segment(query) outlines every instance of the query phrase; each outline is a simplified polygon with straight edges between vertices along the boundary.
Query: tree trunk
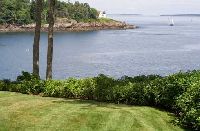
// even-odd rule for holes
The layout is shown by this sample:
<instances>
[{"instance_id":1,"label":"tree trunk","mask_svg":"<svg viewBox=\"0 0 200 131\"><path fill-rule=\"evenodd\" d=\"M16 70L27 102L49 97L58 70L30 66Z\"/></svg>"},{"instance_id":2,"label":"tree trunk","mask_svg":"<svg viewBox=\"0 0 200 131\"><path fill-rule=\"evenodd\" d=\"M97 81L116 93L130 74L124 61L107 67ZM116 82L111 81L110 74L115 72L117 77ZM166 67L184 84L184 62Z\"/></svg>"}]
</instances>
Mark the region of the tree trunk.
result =
<instances>
[{"instance_id":1,"label":"tree trunk","mask_svg":"<svg viewBox=\"0 0 200 131\"><path fill-rule=\"evenodd\" d=\"M43 4L42 0L36 0L36 6L35 19L36 23L35 30L34 42L33 47L33 74L37 75L38 77L39 75L39 45L40 39L41 25L41 21L42 5Z\"/></svg>"},{"instance_id":2,"label":"tree trunk","mask_svg":"<svg viewBox=\"0 0 200 131\"><path fill-rule=\"evenodd\" d=\"M48 44L47 59L47 64L46 77L47 81L49 79L52 79L52 69L53 53L53 34L54 18L54 14L55 0L49 0L49 17L48 21L49 25L48 30Z\"/></svg>"}]
</instances>

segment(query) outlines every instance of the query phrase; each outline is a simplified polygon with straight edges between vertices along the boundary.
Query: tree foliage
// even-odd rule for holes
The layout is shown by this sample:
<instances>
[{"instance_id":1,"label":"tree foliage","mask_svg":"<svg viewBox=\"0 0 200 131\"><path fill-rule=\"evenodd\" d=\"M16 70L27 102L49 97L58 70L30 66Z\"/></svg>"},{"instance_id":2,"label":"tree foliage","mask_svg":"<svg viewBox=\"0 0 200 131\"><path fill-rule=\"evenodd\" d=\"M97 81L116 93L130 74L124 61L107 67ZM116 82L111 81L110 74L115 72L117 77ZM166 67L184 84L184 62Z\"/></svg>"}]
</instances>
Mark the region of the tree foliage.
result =
<instances>
[{"instance_id":1,"label":"tree foliage","mask_svg":"<svg viewBox=\"0 0 200 131\"><path fill-rule=\"evenodd\" d=\"M26 24L33 23L35 20L36 3L35 0L0 0L0 24L17 24L21 25L22 24ZM95 9L90 7L89 4L85 3L81 3L77 2L73 3L69 2L62 2L57 0L56 2L55 9L55 13L56 17L73 19L79 21L85 20L88 19L97 19L98 13L99 12ZM44 0L42 16L42 19L43 23L47 23L48 15L48 0Z\"/></svg>"},{"instance_id":2,"label":"tree foliage","mask_svg":"<svg viewBox=\"0 0 200 131\"><path fill-rule=\"evenodd\" d=\"M30 14L30 1L28 0L1 0L0 7L1 5L0 10L0 23L15 24L27 24L31 22L32 22Z\"/></svg>"}]
</instances>

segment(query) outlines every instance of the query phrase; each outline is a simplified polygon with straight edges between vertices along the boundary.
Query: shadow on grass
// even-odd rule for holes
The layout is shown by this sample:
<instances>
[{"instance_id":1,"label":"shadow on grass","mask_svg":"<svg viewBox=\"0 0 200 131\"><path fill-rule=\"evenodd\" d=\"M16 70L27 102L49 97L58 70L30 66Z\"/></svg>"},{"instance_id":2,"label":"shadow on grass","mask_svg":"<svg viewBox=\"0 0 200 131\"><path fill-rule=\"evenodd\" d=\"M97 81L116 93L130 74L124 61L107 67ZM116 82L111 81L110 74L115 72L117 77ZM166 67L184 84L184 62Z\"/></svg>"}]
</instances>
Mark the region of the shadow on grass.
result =
<instances>
[{"instance_id":1,"label":"shadow on grass","mask_svg":"<svg viewBox=\"0 0 200 131\"><path fill-rule=\"evenodd\" d=\"M165 112L167 112L169 116L173 117L173 118L177 117L173 113L168 111L165 109L156 107L148 106L143 106L131 105L121 104L117 104L109 102L100 102L92 100L88 100L74 99L68 99L64 98L61 100L54 100L51 102L61 104L61 103L64 104L83 105L78 109L89 110L87 109L98 108L104 108L116 110L121 110L125 108L129 108L133 107L138 108L142 108L146 107L154 109L158 111ZM175 125L173 126L178 126L184 130L185 131L193 131L189 129L187 129L179 125L177 125L177 123L174 118L174 120L169 121L168 123Z\"/></svg>"},{"instance_id":2,"label":"shadow on grass","mask_svg":"<svg viewBox=\"0 0 200 131\"><path fill-rule=\"evenodd\" d=\"M134 110L134 107L139 109L140 108L148 108L146 107L150 108L164 112L168 112L168 115L174 117L175 117L175 115L166 110L162 108L155 107L149 106L142 106L130 105L120 104L116 104L109 102L100 102L92 100L88 100L74 99L58 98L51 99L53 98L51 97L49 97L52 103L59 104L65 104L78 105L82 105L78 107L80 108L79 109L87 110L88 109L101 107L99 108L105 108L115 110L121 110L125 108L133 108ZM180 126L176 124L175 125L175 120L174 120L167 122L172 124L180 127ZM184 131L193 131L189 129L186 129L183 127L181 127ZM10 93L8 92L1 92L4 93ZM20 93L16 93L15 95L18 94L22 94Z\"/></svg>"},{"instance_id":3,"label":"shadow on grass","mask_svg":"<svg viewBox=\"0 0 200 131\"><path fill-rule=\"evenodd\" d=\"M91 100L84 100L76 99L78 100L68 99L65 99L61 100L55 100L51 101L54 103L71 104L75 105L79 104L77 105L82 105L82 108L80 109L89 109L97 107L100 107L112 109L119 109L117 110L123 109L120 107L129 107L126 105L119 105L111 103L101 102L99 102ZM116 107L117 106L119 107Z\"/></svg>"}]
</instances>

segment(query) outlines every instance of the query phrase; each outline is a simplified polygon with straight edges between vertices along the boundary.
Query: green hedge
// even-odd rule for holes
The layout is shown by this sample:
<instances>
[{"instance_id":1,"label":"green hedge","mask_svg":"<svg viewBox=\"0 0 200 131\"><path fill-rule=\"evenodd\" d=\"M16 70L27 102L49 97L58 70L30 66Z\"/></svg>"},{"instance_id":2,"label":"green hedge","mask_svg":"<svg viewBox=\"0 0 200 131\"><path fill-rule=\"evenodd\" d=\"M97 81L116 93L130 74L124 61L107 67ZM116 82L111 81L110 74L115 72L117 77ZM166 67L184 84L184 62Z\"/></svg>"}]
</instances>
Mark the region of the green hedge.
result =
<instances>
[{"instance_id":1,"label":"green hedge","mask_svg":"<svg viewBox=\"0 0 200 131\"><path fill-rule=\"evenodd\" d=\"M186 92L185 92L179 96L176 102L176 104L180 110L179 117L180 124L181 123L186 127L190 127L196 129L200 129L200 82L192 84L190 88L188 88Z\"/></svg>"},{"instance_id":2,"label":"green hedge","mask_svg":"<svg viewBox=\"0 0 200 131\"><path fill-rule=\"evenodd\" d=\"M40 95L48 97L73 98L95 100L97 101L119 103L133 105L152 106L162 108L174 112L177 117L177 123L184 127L193 129L194 130L200 130L200 71L190 71L192 72L179 73L165 77L161 77L157 75L141 76L131 77L125 76L119 79L114 79L110 77L106 76L102 74L96 77L92 78L87 78L79 79L71 78L64 80L50 80L46 81L42 80L35 76L24 71L21 76L18 77L16 81L4 80L0 82L0 90L5 91L10 91L19 92L27 94L31 94Z\"/></svg>"},{"instance_id":3,"label":"green hedge","mask_svg":"<svg viewBox=\"0 0 200 131\"><path fill-rule=\"evenodd\" d=\"M77 80L79 79L68 78L70 79L64 80L66 81L54 80L49 80L45 82L45 88L43 94L45 96L59 97L66 98L75 98L90 99L94 99L94 96L93 96L96 84L94 80L89 78L83 79Z\"/></svg>"}]
</instances>

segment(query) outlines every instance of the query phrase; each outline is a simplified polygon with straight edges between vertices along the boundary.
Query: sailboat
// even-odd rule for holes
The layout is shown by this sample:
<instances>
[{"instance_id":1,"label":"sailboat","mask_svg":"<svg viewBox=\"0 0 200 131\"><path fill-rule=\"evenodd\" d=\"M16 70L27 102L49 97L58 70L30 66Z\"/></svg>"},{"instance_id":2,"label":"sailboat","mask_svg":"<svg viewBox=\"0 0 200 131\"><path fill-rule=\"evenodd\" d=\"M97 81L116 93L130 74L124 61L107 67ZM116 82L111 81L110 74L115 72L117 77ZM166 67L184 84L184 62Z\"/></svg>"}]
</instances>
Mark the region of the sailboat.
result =
<instances>
[{"instance_id":1,"label":"sailboat","mask_svg":"<svg viewBox=\"0 0 200 131\"><path fill-rule=\"evenodd\" d=\"M174 20L171 18L169 18L170 22L169 26L170 24L170 26L174 26Z\"/></svg>"}]
</instances>

